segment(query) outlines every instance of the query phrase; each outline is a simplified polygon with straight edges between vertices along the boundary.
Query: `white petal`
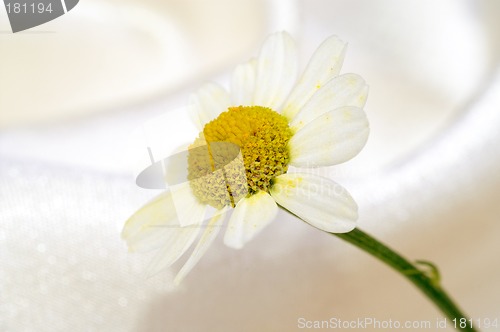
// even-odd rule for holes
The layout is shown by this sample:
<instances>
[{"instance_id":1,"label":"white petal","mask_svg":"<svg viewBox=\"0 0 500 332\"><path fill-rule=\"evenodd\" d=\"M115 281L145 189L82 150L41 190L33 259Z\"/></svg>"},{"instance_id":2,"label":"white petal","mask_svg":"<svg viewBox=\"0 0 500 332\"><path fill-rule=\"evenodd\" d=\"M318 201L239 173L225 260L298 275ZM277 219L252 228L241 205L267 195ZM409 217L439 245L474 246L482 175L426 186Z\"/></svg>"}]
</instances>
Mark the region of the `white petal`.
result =
<instances>
[{"instance_id":1,"label":"white petal","mask_svg":"<svg viewBox=\"0 0 500 332\"><path fill-rule=\"evenodd\" d=\"M127 245L129 249L129 252L133 252L140 253L148 252L152 250L157 249L164 245L167 240L169 236L169 226L161 225L155 225L139 233L134 236L127 239Z\"/></svg>"},{"instance_id":2,"label":"white petal","mask_svg":"<svg viewBox=\"0 0 500 332\"><path fill-rule=\"evenodd\" d=\"M272 221L274 220L278 212L278 208L273 198L268 193L261 191L251 196L243 199L238 202L228 223L228 228L225 233L224 242L227 246L237 249L240 249L263 229Z\"/></svg>"},{"instance_id":3,"label":"white petal","mask_svg":"<svg viewBox=\"0 0 500 332\"><path fill-rule=\"evenodd\" d=\"M223 213L214 216L208 223L205 230L200 239L193 252L185 264L181 269L177 275L174 280L174 284L178 285L197 263L200 259L206 252L215 239L219 232L221 227L221 219L226 215Z\"/></svg>"},{"instance_id":4,"label":"white petal","mask_svg":"<svg viewBox=\"0 0 500 332\"><path fill-rule=\"evenodd\" d=\"M193 193L189 182L184 182L184 183L173 185L169 187L172 194L172 198L174 203L174 207L176 212L179 223L182 227L192 225L197 225L201 224L204 218L207 207L207 205L200 203Z\"/></svg>"},{"instance_id":5,"label":"white petal","mask_svg":"<svg viewBox=\"0 0 500 332\"><path fill-rule=\"evenodd\" d=\"M151 263L148 268L147 273L151 275L168 266L175 262L189 247L196 237L199 231L199 227L180 227L177 218L172 198L171 192L165 192L157 197L137 211L126 223L122 232L122 238L127 242L130 251L146 251L157 248L162 247Z\"/></svg>"},{"instance_id":6,"label":"white petal","mask_svg":"<svg viewBox=\"0 0 500 332\"><path fill-rule=\"evenodd\" d=\"M369 127L365 112L361 109L349 106L336 109L322 115L311 122L298 131L289 141L290 157L290 164L294 166L303 167L307 167L330 166L344 162L352 158L361 151L367 140L369 133Z\"/></svg>"},{"instance_id":7,"label":"white petal","mask_svg":"<svg viewBox=\"0 0 500 332\"><path fill-rule=\"evenodd\" d=\"M233 106L248 105L253 105L253 98L255 90L255 86L256 72L257 63L256 59L253 59L248 62L240 65L236 67L233 73L231 81L231 103Z\"/></svg>"},{"instance_id":8,"label":"white petal","mask_svg":"<svg viewBox=\"0 0 500 332\"><path fill-rule=\"evenodd\" d=\"M223 87L215 83L207 83L195 93L190 96L188 106L188 110L195 124L201 132L206 123L207 123L214 119L221 113L227 110L230 105L229 95Z\"/></svg>"},{"instance_id":9,"label":"white petal","mask_svg":"<svg viewBox=\"0 0 500 332\"><path fill-rule=\"evenodd\" d=\"M170 192L164 192L156 197L138 210L127 220L121 234L122 238L128 242L134 239L134 237L141 236L142 233L157 229L162 226L174 224L176 223L176 215Z\"/></svg>"},{"instance_id":10,"label":"white petal","mask_svg":"<svg viewBox=\"0 0 500 332\"><path fill-rule=\"evenodd\" d=\"M312 95L327 82L338 74L342 65L346 49L347 44L335 36L331 36L320 45L313 55L302 76L286 101L282 113L289 119L293 118Z\"/></svg>"},{"instance_id":11,"label":"white petal","mask_svg":"<svg viewBox=\"0 0 500 332\"><path fill-rule=\"evenodd\" d=\"M160 249L146 269L146 273L148 276L152 276L164 269L167 268L177 261L190 247L200 232L201 226L197 225L184 227L178 225L168 227L168 235L165 240L165 244Z\"/></svg>"},{"instance_id":12,"label":"white petal","mask_svg":"<svg viewBox=\"0 0 500 332\"><path fill-rule=\"evenodd\" d=\"M363 108L366 102L368 91L368 87L361 76L354 74L344 74L332 79L318 90L304 106L289 125L296 130L301 128L324 113L345 106L354 106L359 108Z\"/></svg>"},{"instance_id":13,"label":"white petal","mask_svg":"<svg viewBox=\"0 0 500 332\"><path fill-rule=\"evenodd\" d=\"M300 174L288 173L277 177L273 186L270 192L272 196L278 204L317 228L328 232L337 233L343 233L348 232L355 228L357 217L357 205L347 191L341 186L329 179L309 174Z\"/></svg>"},{"instance_id":14,"label":"white petal","mask_svg":"<svg viewBox=\"0 0 500 332\"><path fill-rule=\"evenodd\" d=\"M298 61L296 46L294 41L288 33L284 32L278 32L269 36L265 42L259 55L257 62L257 71L254 101L255 105L267 107L278 110L291 89L296 80Z\"/></svg>"}]
</instances>

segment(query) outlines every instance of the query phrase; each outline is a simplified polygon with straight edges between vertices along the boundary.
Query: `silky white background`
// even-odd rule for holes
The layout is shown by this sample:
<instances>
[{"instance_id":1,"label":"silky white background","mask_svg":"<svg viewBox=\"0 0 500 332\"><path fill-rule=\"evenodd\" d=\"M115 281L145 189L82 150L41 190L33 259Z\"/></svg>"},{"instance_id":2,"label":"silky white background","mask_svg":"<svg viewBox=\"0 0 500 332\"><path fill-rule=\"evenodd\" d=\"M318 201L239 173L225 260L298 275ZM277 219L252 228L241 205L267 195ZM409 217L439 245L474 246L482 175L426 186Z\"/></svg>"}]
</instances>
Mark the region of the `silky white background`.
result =
<instances>
[{"instance_id":1,"label":"silky white background","mask_svg":"<svg viewBox=\"0 0 500 332\"><path fill-rule=\"evenodd\" d=\"M359 225L412 259L427 259L439 264L444 284L472 318L500 318L499 220L500 168L500 73L497 65L499 46L495 18L500 11L495 1L222 1L169 1L123 2L86 0L58 20L19 34L10 34L4 11L0 13L0 222L0 330L11 331L293 331L299 318L327 320L334 316L343 320L371 317L396 320L436 320L441 314L406 280L357 249L280 212L278 220L240 252L224 247L220 239L177 290L171 286L172 274L180 267L148 279L141 272L150 257L129 255L118 235L126 218L156 193L134 185L134 156L139 159L131 133L146 121L171 111L180 117L187 94L208 79L226 83L232 66L255 55L267 33L287 28L297 39L303 65L322 39L334 33L350 43L343 71L360 73L371 87L366 109L371 123L371 137L364 151L351 162L320 171L348 188L360 206Z\"/></svg>"}]
</instances>

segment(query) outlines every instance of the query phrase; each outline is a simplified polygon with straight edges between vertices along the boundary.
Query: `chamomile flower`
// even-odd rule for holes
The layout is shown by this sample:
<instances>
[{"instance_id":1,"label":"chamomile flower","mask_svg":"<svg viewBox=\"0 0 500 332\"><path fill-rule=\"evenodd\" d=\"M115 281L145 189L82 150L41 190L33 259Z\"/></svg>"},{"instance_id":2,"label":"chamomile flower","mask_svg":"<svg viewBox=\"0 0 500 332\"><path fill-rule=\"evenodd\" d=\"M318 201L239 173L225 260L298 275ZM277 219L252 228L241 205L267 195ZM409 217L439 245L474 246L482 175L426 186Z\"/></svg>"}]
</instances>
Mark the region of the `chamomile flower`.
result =
<instances>
[{"instance_id":1,"label":"chamomile flower","mask_svg":"<svg viewBox=\"0 0 500 332\"><path fill-rule=\"evenodd\" d=\"M187 159L187 180L183 183L175 185L136 212L126 223L122 233L131 251L158 250L147 272L153 274L173 264L199 239L190 256L173 281L178 284L195 265L213 242L221 229L225 229L224 243L231 248L241 248L277 217L279 207L289 211L315 227L328 232L339 233L348 232L355 228L357 217L357 205L346 190L330 179L306 173L288 173L288 167L311 168L335 165L346 161L358 154L367 141L369 130L368 122L363 108L368 94L368 87L363 79L355 74L339 74L347 45L335 36L326 39L315 52L301 76L297 79L298 68L297 53L293 39L285 31L268 36L257 58L238 66L233 73L229 92L219 85L210 82L190 97L189 110L200 133L188 150ZM209 207L220 212L205 222ZM221 227L225 214L232 210L227 226Z\"/></svg>"}]
</instances>

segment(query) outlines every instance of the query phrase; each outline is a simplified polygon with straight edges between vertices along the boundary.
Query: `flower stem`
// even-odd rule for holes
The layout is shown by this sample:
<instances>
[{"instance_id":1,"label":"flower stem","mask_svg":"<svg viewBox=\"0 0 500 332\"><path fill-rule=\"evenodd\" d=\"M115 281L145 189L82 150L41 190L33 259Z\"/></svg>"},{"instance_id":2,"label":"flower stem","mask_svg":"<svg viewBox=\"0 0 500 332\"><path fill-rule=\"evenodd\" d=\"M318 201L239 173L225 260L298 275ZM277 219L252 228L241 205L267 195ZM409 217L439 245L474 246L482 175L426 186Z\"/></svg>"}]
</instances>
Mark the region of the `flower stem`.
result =
<instances>
[{"instance_id":1,"label":"flower stem","mask_svg":"<svg viewBox=\"0 0 500 332\"><path fill-rule=\"evenodd\" d=\"M447 317L455 323L455 329L463 331L477 331L472 325L472 320L469 320L442 288L439 284L439 274L434 266L430 263L426 262L421 262L426 265L430 266L435 275L431 275L427 274L404 258L383 244L366 233L356 228L352 232L342 234L330 233L356 246L387 264L407 278L425 294L442 312ZM460 323L465 321L465 325Z\"/></svg>"}]
</instances>

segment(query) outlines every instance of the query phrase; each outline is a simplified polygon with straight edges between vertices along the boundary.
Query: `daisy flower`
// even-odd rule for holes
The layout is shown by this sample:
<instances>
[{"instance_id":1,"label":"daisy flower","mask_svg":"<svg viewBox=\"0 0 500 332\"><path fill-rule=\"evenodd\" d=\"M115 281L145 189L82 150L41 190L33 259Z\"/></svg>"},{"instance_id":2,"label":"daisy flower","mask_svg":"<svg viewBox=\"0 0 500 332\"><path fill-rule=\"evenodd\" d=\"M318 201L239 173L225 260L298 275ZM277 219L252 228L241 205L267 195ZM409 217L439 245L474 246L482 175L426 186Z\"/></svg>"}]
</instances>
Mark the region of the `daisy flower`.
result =
<instances>
[{"instance_id":1,"label":"daisy flower","mask_svg":"<svg viewBox=\"0 0 500 332\"><path fill-rule=\"evenodd\" d=\"M313 168L335 165L346 161L358 154L367 141L369 130L368 122L363 108L368 94L368 87L362 78L355 74L339 74L347 45L335 36L326 39L315 52L304 71L298 79L298 56L294 41L285 31L269 35L258 57L238 66L232 74L230 92L215 83L208 83L190 97L188 108L200 133L194 140L187 153L187 178L185 182L169 186L168 190L141 208L126 222L122 235L131 251L159 250L148 268L148 274L153 274L173 264L198 240L190 256L175 278L174 283L178 284L195 265L213 242L221 229L225 229L224 243L231 248L241 248L277 217L279 207L289 211L313 226L330 233L344 233L355 229L357 217L357 205L347 191L332 180L308 173L288 172L289 166L300 168ZM226 227L222 227L224 217L230 209L232 213ZM210 208L217 211L210 219L206 217Z\"/></svg>"}]
</instances>

